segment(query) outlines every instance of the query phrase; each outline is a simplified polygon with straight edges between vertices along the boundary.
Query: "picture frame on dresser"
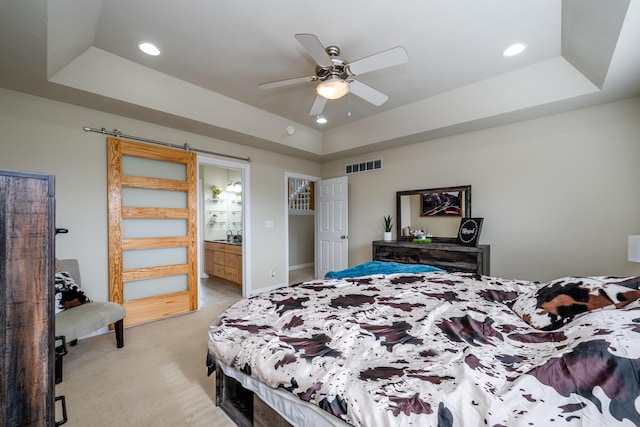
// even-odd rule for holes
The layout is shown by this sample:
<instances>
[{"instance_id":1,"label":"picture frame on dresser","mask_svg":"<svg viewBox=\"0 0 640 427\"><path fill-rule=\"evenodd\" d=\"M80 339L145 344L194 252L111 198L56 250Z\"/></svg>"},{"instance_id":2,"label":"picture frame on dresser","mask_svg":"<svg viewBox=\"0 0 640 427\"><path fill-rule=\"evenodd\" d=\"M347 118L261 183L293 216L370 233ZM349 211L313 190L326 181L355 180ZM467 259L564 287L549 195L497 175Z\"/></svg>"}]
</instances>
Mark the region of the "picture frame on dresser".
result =
<instances>
[{"instance_id":1,"label":"picture frame on dresser","mask_svg":"<svg viewBox=\"0 0 640 427\"><path fill-rule=\"evenodd\" d=\"M482 228L483 218L466 218L461 221L458 233L457 243L464 245L471 246L477 246L479 239L480 233Z\"/></svg>"},{"instance_id":2,"label":"picture frame on dresser","mask_svg":"<svg viewBox=\"0 0 640 427\"><path fill-rule=\"evenodd\" d=\"M433 191L420 194L420 216L463 216L463 211L465 206L462 199L463 193L462 191Z\"/></svg>"}]
</instances>

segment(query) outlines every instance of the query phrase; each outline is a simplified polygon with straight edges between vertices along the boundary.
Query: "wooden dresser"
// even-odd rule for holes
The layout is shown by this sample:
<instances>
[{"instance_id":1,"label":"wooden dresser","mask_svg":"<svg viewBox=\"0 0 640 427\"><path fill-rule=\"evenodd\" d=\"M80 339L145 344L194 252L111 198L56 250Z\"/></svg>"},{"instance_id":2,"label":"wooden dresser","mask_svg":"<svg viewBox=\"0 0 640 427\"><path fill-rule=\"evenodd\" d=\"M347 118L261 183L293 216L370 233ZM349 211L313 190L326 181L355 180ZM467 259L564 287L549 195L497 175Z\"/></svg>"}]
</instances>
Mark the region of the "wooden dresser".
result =
<instances>
[{"instance_id":1,"label":"wooden dresser","mask_svg":"<svg viewBox=\"0 0 640 427\"><path fill-rule=\"evenodd\" d=\"M450 272L472 272L484 275L490 275L490 245L467 246L450 243L439 243L423 244L401 241L373 241L373 260L417 264L425 264L434 266Z\"/></svg>"},{"instance_id":2,"label":"wooden dresser","mask_svg":"<svg viewBox=\"0 0 640 427\"><path fill-rule=\"evenodd\" d=\"M47 175L0 170L0 284L0 332L2 339L0 362L0 426L53 426L55 421L54 390L54 277L55 264L54 243L55 230L54 221L54 177Z\"/></svg>"},{"instance_id":3,"label":"wooden dresser","mask_svg":"<svg viewBox=\"0 0 640 427\"><path fill-rule=\"evenodd\" d=\"M242 285L242 246L238 244L221 243L213 242L205 242L204 247L205 253L204 258L205 272L210 275L225 279L237 284Z\"/></svg>"}]
</instances>

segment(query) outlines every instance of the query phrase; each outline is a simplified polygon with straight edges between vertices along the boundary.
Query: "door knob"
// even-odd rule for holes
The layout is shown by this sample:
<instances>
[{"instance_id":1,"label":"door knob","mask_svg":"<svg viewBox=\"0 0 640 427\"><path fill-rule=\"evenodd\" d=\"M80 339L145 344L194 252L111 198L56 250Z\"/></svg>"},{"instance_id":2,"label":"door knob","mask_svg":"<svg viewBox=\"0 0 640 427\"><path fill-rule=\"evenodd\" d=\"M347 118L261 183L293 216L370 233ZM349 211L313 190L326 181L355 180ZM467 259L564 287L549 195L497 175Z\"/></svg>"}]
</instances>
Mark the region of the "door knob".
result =
<instances>
[{"instance_id":1,"label":"door knob","mask_svg":"<svg viewBox=\"0 0 640 427\"><path fill-rule=\"evenodd\" d=\"M341 235L340 237L341 239L345 239L348 237L344 235Z\"/></svg>"}]
</instances>

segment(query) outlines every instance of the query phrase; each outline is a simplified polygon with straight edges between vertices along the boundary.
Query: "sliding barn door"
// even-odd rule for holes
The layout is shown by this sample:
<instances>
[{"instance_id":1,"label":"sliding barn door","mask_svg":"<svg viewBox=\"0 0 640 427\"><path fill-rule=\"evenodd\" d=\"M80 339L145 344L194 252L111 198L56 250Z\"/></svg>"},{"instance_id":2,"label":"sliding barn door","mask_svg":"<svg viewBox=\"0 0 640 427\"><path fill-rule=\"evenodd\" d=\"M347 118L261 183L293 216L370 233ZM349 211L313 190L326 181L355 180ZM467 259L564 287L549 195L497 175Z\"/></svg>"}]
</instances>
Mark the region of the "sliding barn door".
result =
<instances>
[{"instance_id":1,"label":"sliding barn door","mask_svg":"<svg viewBox=\"0 0 640 427\"><path fill-rule=\"evenodd\" d=\"M196 254L197 214L196 157L194 153L112 138L108 138L109 282L110 300L124 305L127 311L125 325L130 326L178 314L196 310L198 298L197 291Z\"/></svg>"}]
</instances>

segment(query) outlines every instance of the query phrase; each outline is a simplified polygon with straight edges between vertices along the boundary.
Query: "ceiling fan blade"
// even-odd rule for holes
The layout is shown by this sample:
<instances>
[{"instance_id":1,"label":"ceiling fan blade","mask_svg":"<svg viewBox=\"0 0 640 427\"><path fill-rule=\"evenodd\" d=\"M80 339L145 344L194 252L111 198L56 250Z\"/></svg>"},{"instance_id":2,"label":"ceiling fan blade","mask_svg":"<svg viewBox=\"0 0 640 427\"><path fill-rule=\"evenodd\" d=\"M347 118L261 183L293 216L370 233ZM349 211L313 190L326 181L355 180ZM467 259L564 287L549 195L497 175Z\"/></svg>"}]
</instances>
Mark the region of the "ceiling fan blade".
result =
<instances>
[{"instance_id":1,"label":"ceiling fan blade","mask_svg":"<svg viewBox=\"0 0 640 427\"><path fill-rule=\"evenodd\" d=\"M406 51L403 47L395 47L360 59L348 64L347 67L350 74L355 75L360 75L365 73L392 66L402 64L408 62L408 55Z\"/></svg>"},{"instance_id":2,"label":"ceiling fan blade","mask_svg":"<svg viewBox=\"0 0 640 427\"><path fill-rule=\"evenodd\" d=\"M295 84L309 82L317 80L317 76L307 76L303 77L299 77L270 82L262 83L258 86L262 89L269 89L281 87Z\"/></svg>"},{"instance_id":3,"label":"ceiling fan blade","mask_svg":"<svg viewBox=\"0 0 640 427\"><path fill-rule=\"evenodd\" d=\"M376 106L379 106L383 104L388 100L388 96L367 85L360 82L356 80L351 80L349 86L350 92L355 95Z\"/></svg>"},{"instance_id":4,"label":"ceiling fan blade","mask_svg":"<svg viewBox=\"0 0 640 427\"><path fill-rule=\"evenodd\" d=\"M334 67L330 57L326 52L324 47L316 36L313 34L300 33L302 34L295 34L295 37L298 41L305 49L314 60L317 64L324 68L329 68Z\"/></svg>"},{"instance_id":5,"label":"ceiling fan blade","mask_svg":"<svg viewBox=\"0 0 640 427\"><path fill-rule=\"evenodd\" d=\"M325 98L319 95L317 95L309 114L310 116L317 115L321 114L322 113L327 102L327 98Z\"/></svg>"}]
</instances>

